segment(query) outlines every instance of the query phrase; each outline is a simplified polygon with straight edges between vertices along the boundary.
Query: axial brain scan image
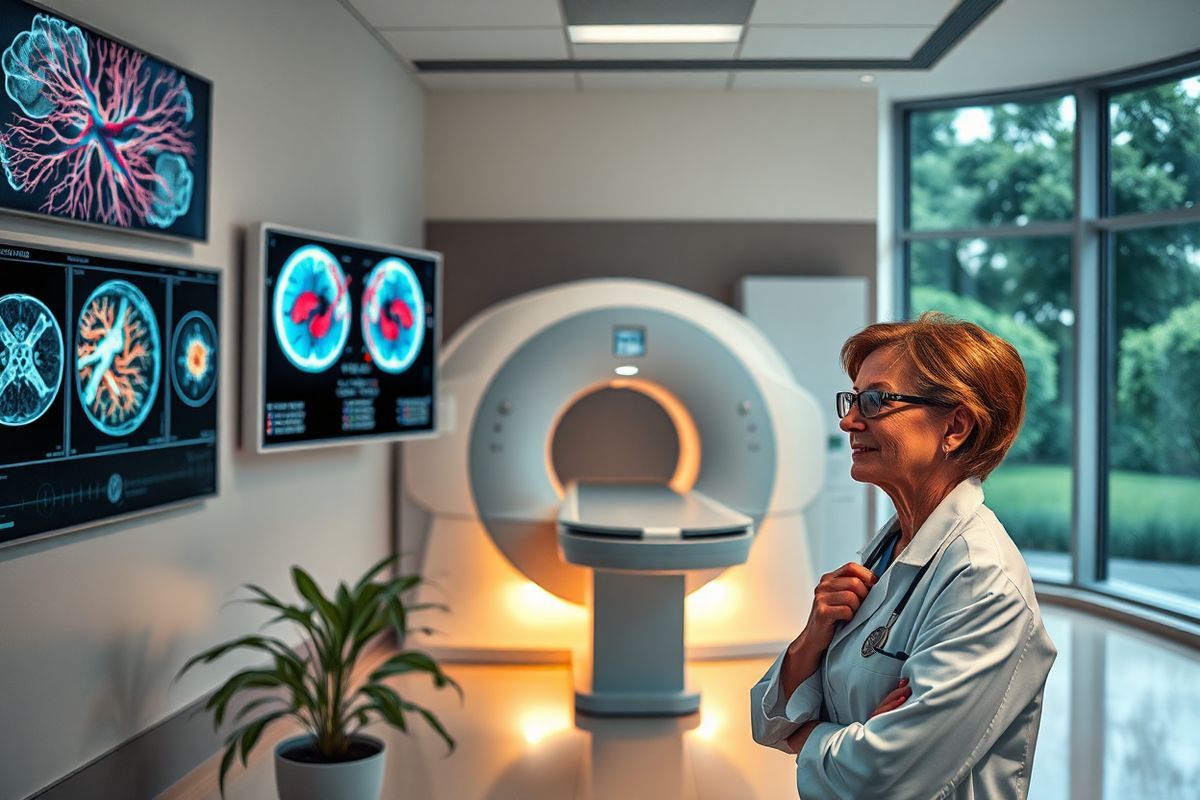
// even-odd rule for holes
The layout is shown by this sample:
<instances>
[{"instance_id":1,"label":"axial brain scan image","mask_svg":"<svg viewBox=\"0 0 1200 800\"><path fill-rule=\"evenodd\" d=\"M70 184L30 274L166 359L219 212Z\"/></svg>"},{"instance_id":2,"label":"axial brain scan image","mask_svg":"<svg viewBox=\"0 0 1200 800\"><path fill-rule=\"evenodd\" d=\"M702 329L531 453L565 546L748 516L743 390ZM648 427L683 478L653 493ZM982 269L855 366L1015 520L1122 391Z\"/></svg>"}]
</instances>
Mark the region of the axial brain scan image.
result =
<instances>
[{"instance_id":1,"label":"axial brain scan image","mask_svg":"<svg viewBox=\"0 0 1200 800\"><path fill-rule=\"evenodd\" d=\"M97 287L83 304L76 336L77 387L80 401L89 419L98 430L110 436L124 436L136 430L146 418L158 393L161 353L158 324L146 296L130 282L113 279Z\"/></svg>"},{"instance_id":2,"label":"axial brain scan image","mask_svg":"<svg viewBox=\"0 0 1200 800\"><path fill-rule=\"evenodd\" d=\"M300 370L313 373L325 371L341 356L350 332L351 318L348 278L335 257L327 249L314 245L307 245L298 249L287 258L281 271L274 291L273 310L274 327L280 346L288 360Z\"/></svg>"},{"instance_id":3,"label":"axial brain scan image","mask_svg":"<svg viewBox=\"0 0 1200 800\"><path fill-rule=\"evenodd\" d=\"M217 360L216 349L217 334L212 322L203 312L191 311L181 319L174 337L172 365L172 377L176 391L183 402L192 407L199 407L212 398L216 383Z\"/></svg>"},{"instance_id":4,"label":"axial brain scan image","mask_svg":"<svg viewBox=\"0 0 1200 800\"><path fill-rule=\"evenodd\" d=\"M365 343L376 364L383 370L390 373L400 373L409 367L420 352L425 332L425 299L419 282L411 267L400 258L387 258L376 265L367 278L363 294L362 324Z\"/></svg>"},{"instance_id":5,"label":"axial brain scan image","mask_svg":"<svg viewBox=\"0 0 1200 800\"><path fill-rule=\"evenodd\" d=\"M62 333L59 325L46 305L36 298L25 294L10 294L0 298L0 424L11 426L25 425L41 417L56 398L61 385L64 349Z\"/></svg>"}]
</instances>

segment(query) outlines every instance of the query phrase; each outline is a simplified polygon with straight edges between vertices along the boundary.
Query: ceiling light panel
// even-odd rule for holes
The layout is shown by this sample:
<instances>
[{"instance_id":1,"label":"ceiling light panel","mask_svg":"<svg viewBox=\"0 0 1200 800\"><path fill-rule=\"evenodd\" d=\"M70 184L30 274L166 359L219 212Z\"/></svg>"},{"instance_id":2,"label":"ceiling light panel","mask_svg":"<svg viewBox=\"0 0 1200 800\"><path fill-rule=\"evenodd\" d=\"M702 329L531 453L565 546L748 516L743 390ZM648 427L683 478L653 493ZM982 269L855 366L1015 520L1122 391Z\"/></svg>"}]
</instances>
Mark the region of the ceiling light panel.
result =
<instances>
[{"instance_id":1,"label":"ceiling light panel","mask_svg":"<svg viewBox=\"0 0 1200 800\"><path fill-rule=\"evenodd\" d=\"M500 27L561 27L564 23L557 0L445 0L346 0L375 28L427 28L446 27L469 28Z\"/></svg>"},{"instance_id":2,"label":"ceiling light panel","mask_svg":"<svg viewBox=\"0 0 1200 800\"><path fill-rule=\"evenodd\" d=\"M737 54L737 44L655 44L615 45L593 44L587 45L573 44L571 49L575 59L584 60L599 59L654 60L717 60L734 59Z\"/></svg>"},{"instance_id":3,"label":"ceiling light panel","mask_svg":"<svg viewBox=\"0 0 1200 800\"><path fill-rule=\"evenodd\" d=\"M741 38L742 26L730 24L684 24L680 25L636 24L622 25L573 25L568 27L568 34L573 44L689 44L712 43L735 43Z\"/></svg>"}]
</instances>

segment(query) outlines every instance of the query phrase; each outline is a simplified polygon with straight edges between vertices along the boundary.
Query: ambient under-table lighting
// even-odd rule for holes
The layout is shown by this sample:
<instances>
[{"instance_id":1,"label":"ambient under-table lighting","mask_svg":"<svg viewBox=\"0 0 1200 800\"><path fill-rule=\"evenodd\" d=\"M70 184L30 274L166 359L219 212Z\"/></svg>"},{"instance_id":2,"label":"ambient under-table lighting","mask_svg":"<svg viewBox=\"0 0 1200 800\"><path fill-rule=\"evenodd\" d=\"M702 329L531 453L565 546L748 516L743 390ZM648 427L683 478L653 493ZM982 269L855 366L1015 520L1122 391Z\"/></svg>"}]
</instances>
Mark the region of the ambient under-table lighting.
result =
<instances>
[{"instance_id":1,"label":"ambient under-table lighting","mask_svg":"<svg viewBox=\"0 0 1200 800\"><path fill-rule=\"evenodd\" d=\"M639 24L635 25L578 25L568 26L569 36L573 44L673 44L696 43L737 43L740 39L743 26L734 24L689 24L679 25L657 24Z\"/></svg>"}]
</instances>

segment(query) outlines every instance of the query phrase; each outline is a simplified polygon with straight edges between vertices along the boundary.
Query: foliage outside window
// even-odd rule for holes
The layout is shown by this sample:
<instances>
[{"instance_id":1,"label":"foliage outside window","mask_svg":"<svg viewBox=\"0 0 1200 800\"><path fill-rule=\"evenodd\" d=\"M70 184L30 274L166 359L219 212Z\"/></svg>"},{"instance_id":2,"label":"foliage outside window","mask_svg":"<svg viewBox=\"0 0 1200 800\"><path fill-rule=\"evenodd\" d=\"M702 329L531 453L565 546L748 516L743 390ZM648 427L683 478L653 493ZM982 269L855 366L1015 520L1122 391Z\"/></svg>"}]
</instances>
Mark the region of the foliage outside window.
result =
<instances>
[{"instance_id":1,"label":"foliage outside window","mask_svg":"<svg viewBox=\"0 0 1200 800\"><path fill-rule=\"evenodd\" d=\"M909 156L908 216L912 230L940 234L912 240L907 244L908 308L913 316L931 308L977 323L1013 343L1023 357L1029 378L1027 421L1006 460L984 486L988 501L1027 556L1033 552L1068 553L1071 517L1070 419L1072 366L1071 243L1061 232L1044 230L1047 223L1063 223L1074 216L1073 179L1074 102L1070 96L1031 102L913 112L908 116Z\"/></svg>"}]
</instances>

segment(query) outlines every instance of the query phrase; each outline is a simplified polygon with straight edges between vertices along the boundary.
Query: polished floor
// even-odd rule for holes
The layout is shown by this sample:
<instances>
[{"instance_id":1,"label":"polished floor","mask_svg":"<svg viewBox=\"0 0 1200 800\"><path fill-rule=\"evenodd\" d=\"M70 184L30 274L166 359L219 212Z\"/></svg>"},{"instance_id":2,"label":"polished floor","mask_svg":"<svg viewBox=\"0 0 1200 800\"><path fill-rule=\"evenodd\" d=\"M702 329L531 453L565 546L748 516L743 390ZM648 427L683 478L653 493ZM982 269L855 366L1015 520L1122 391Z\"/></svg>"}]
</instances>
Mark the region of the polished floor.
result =
<instances>
[{"instance_id":1,"label":"polished floor","mask_svg":"<svg viewBox=\"0 0 1200 800\"><path fill-rule=\"evenodd\" d=\"M573 715L570 670L562 666L449 665L449 671L464 686L465 703L449 692L434 693L426 681L401 681L399 691L435 710L459 742L451 756L429 730L419 727L410 737L385 731L389 752L384 797L447 800L741 800L796 797L791 757L754 745L749 736L747 691L769 664L769 659L693 663L692 675L704 694L701 713L677 720L594 719ZM1030 792L1032 800L1200 800L1200 653L1078 612L1043 605L1047 625L1060 653L1049 679ZM227 800L266 800L275 796L272 762L265 752L244 771L239 767L230 775ZM218 799L215 786L189 797Z\"/></svg>"}]
</instances>

